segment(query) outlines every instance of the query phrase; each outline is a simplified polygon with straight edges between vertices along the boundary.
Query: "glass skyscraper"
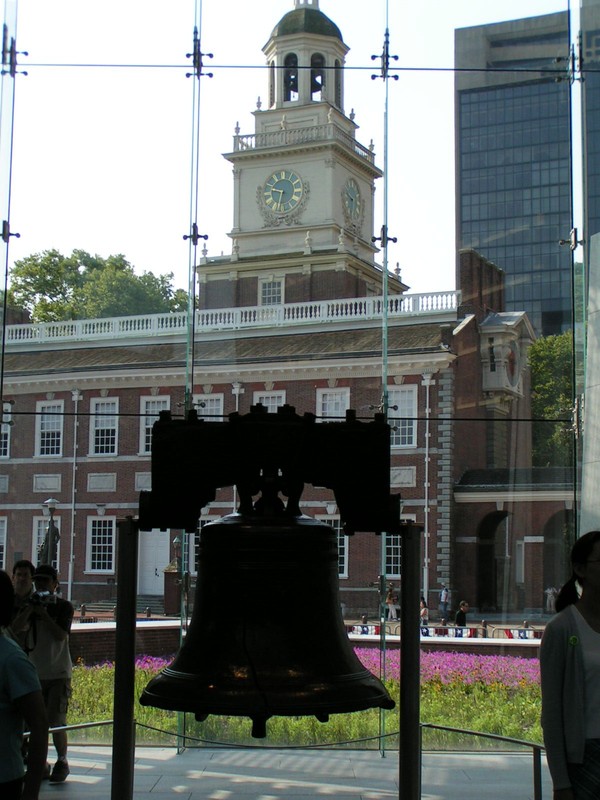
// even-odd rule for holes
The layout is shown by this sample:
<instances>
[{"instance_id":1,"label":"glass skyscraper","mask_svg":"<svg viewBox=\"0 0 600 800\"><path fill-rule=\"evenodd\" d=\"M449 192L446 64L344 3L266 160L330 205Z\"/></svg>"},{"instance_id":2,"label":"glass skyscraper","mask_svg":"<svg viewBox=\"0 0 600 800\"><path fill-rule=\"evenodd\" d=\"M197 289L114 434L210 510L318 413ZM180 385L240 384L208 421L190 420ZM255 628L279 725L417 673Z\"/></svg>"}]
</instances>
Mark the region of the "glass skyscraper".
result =
<instances>
[{"instance_id":1,"label":"glass skyscraper","mask_svg":"<svg viewBox=\"0 0 600 800\"><path fill-rule=\"evenodd\" d=\"M527 311L538 334L549 335L570 329L572 321L572 287L571 254L568 244L572 223L571 196L571 144L568 16L567 12L455 30L455 41L457 242L460 249L474 249L506 272L506 309Z\"/></svg>"}]
</instances>

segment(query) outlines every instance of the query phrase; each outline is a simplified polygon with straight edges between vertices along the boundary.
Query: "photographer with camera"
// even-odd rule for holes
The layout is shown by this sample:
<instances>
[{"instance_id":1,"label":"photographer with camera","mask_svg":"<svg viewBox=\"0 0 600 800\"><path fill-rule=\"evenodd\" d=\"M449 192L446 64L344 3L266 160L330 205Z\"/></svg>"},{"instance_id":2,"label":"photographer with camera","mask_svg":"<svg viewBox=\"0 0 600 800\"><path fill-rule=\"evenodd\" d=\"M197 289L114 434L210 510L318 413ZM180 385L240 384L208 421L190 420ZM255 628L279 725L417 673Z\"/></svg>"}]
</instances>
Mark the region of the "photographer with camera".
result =
<instances>
[{"instance_id":1,"label":"photographer with camera","mask_svg":"<svg viewBox=\"0 0 600 800\"><path fill-rule=\"evenodd\" d=\"M35 666L39 677L50 726L65 726L71 687L72 664L69 649L69 634L74 612L73 605L56 594L58 583L57 571L50 565L40 565L35 570L33 581L35 589L27 598L21 610L14 616L11 627L13 634ZM58 758L51 773L48 766L47 771L51 783L60 783L66 779L70 771L67 759L67 731L56 731L52 735Z\"/></svg>"}]
</instances>

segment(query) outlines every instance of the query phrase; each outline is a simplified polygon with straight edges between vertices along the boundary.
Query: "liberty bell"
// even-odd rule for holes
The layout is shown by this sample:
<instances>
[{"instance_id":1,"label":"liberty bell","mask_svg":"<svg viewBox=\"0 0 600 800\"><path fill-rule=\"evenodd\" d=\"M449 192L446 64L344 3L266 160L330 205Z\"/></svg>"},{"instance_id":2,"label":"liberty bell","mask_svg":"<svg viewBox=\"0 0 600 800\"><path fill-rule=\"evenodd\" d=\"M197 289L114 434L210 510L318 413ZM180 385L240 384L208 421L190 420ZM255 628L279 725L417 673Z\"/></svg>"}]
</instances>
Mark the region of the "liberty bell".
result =
<instances>
[{"instance_id":1,"label":"liberty bell","mask_svg":"<svg viewBox=\"0 0 600 800\"><path fill-rule=\"evenodd\" d=\"M231 415L227 423L204 422L191 413L186 420L174 421L165 413L154 426L152 445L152 490L140 496L140 528L173 527L195 532L201 508L213 499L217 487L236 484L240 500L238 512L204 526L200 535L197 584L192 620L185 640L174 661L148 684L139 701L144 705L194 713L199 721L211 714L251 717L253 737L265 737L267 720L273 716L314 716L325 723L330 715L378 707L390 709L395 706L383 684L362 665L350 645L344 626L339 603L337 535L333 528L300 513L299 502L305 482L333 488L348 534L360 530L393 530L399 515L389 495L389 428L381 417L370 423L358 422L350 412L345 422L316 424L313 415L298 416L286 405L275 415L256 405L248 415ZM368 475L361 475L361 465L369 462ZM365 505L374 510L368 523ZM370 465L381 455L384 465Z\"/></svg>"}]
</instances>

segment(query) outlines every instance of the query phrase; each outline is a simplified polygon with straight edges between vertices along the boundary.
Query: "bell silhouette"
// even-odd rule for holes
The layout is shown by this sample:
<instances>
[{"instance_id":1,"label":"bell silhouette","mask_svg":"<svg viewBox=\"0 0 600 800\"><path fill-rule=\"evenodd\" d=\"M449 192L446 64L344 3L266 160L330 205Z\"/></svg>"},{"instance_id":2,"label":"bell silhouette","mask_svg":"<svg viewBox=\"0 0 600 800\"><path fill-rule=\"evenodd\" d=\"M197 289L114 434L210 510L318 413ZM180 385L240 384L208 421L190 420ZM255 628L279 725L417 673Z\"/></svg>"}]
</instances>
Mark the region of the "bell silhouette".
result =
<instances>
[{"instance_id":1,"label":"bell silhouette","mask_svg":"<svg viewBox=\"0 0 600 800\"><path fill-rule=\"evenodd\" d=\"M391 709L395 705L382 683L361 664L350 644L343 623L339 602L337 534L331 526L302 515L286 515L283 509L270 508L263 514L250 511L231 515L201 528L197 585L192 620L184 642L174 661L148 684L140 699L141 704L166 709L191 712L201 721L211 714L251 717L253 738L266 736L266 721L273 716L313 716L326 722L330 714L358 711L376 707Z\"/></svg>"}]
</instances>

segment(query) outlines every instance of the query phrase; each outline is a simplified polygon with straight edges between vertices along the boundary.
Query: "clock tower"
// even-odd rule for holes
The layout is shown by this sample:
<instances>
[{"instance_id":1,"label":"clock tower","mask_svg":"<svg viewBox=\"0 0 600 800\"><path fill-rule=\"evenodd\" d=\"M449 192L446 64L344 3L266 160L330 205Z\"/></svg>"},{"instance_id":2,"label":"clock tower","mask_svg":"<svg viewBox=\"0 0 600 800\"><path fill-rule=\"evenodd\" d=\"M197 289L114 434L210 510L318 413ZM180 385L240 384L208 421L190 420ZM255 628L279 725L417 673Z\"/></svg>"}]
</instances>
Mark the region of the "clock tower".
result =
<instances>
[{"instance_id":1,"label":"clock tower","mask_svg":"<svg viewBox=\"0 0 600 800\"><path fill-rule=\"evenodd\" d=\"M260 281L285 283L285 290L274 295L280 303L380 294L382 269L374 262L377 248L373 245L375 180L383 175L376 165L373 149L358 142L353 111L348 117L344 110L345 59L349 50L337 25L320 10L318 0L294 0L294 7L277 23L264 47L268 73L267 101L256 104L254 133L245 134L236 129L232 151L224 156L233 165L234 203L231 264L226 277L222 259L205 259L199 270L201 307L261 304ZM234 289L232 281L245 283L256 277L257 293L240 284ZM390 291L399 292L406 288L390 275Z\"/></svg>"}]
</instances>

